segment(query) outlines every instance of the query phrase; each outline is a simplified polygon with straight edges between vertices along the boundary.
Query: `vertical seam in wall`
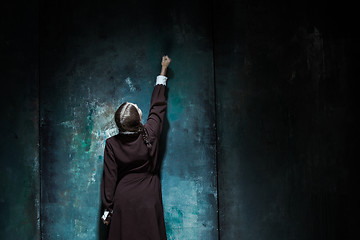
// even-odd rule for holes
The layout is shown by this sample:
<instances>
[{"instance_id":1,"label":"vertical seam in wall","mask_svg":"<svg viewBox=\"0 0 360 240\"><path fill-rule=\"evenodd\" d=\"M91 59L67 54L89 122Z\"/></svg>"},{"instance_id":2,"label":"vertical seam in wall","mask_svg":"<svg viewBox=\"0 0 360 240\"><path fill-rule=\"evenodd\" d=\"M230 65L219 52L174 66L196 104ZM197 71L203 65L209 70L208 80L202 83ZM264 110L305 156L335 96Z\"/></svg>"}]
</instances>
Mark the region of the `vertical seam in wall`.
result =
<instances>
[{"instance_id":1,"label":"vertical seam in wall","mask_svg":"<svg viewBox=\"0 0 360 240\"><path fill-rule=\"evenodd\" d=\"M42 239L42 225L41 221L42 217L42 170L41 147L42 143L41 142L41 97L40 70L40 53L41 55L40 46L40 42L41 36L40 38L41 33L40 24L40 4L38 7L38 146L39 176L39 211L39 219L38 219L40 239Z\"/></svg>"},{"instance_id":2,"label":"vertical seam in wall","mask_svg":"<svg viewBox=\"0 0 360 240\"><path fill-rule=\"evenodd\" d=\"M219 200L218 171L218 144L217 115L217 109L216 84L215 63L215 47L214 34L215 30L214 21L214 4L215 0L212 0L211 9L211 17L212 47L212 56L213 70L213 74L214 104L214 111L215 131L215 158L216 178L216 188L217 194L216 192L217 204L217 228L218 240L220 240L220 217Z\"/></svg>"}]
</instances>

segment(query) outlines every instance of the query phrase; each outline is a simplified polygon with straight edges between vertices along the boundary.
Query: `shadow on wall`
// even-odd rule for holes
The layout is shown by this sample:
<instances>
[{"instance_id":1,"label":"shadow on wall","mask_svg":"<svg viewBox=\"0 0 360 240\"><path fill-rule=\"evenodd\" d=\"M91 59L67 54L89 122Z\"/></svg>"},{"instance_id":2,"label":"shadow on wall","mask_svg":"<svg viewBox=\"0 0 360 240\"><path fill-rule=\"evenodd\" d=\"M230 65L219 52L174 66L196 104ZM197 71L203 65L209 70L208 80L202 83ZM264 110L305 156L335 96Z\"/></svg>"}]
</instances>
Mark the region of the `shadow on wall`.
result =
<instances>
[{"instance_id":1,"label":"shadow on wall","mask_svg":"<svg viewBox=\"0 0 360 240\"><path fill-rule=\"evenodd\" d=\"M167 143L167 139L168 133L170 126L167 116L167 114L165 114L163 126L162 132L160 138L159 150L158 161L158 167L160 171L160 180L161 178L161 169L163 161L166 151ZM165 95L166 99L168 99L168 94L169 90L170 89L166 88Z\"/></svg>"},{"instance_id":2,"label":"shadow on wall","mask_svg":"<svg viewBox=\"0 0 360 240\"><path fill-rule=\"evenodd\" d=\"M158 165L160 172L160 180L161 178L161 169L164 157L166 152L167 142L168 132L170 128L170 125L167 116L167 112L164 117L164 120L162 132L160 138L159 150L158 161ZM174 73L170 67L169 67L167 71L168 82L172 80L174 77ZM168 96L170 89L167 87L165 91L165 98L168 99Z\"/></svg>"}]
</instances>

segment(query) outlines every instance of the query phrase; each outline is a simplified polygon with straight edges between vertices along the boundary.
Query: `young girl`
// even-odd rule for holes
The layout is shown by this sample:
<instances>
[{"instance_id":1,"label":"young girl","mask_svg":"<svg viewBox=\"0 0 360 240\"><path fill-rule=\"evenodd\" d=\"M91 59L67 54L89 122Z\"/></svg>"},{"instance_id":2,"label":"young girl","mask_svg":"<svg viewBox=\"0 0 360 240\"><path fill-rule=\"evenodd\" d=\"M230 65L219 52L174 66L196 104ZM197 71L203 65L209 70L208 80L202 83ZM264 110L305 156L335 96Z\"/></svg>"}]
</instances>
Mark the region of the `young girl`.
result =
<instances>
[{"instance_id":1,"label":"young girl","mask_svg":"<svg viewBox=\"0 0 360 240\"><path fill-rule=\"evenodd\" d=\"M115 121L119 130L119 134L110 138L106 139L104 154L104 167L101 185L101 191L102 203L105 210L102 219L104 223L109 226L108 236L108 240L161 240L166 239L166 235L162 201L161 188L159 176L158 155L159 140L162 129L164 116L167 106L167 102L165 98L165 92L167 79L166 75L166 71L171 60L168 56L163 56L161 63L162 67L160 75L156 78L156 84L153 90L151 100L151 104L147 121L144 125L141 123L142 113L136 104L125 102L119 107L115 113Z\"/></svg>"}]
</instances>

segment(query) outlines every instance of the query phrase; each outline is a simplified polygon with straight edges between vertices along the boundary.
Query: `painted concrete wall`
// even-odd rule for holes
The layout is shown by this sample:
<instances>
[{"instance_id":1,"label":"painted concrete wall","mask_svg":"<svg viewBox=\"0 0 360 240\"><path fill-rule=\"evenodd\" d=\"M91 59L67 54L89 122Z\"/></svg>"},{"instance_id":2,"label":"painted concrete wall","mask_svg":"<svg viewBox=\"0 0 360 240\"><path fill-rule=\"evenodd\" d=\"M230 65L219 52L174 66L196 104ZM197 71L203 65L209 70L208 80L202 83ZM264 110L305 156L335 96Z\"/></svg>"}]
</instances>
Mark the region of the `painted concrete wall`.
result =
<instances>
[{"instance_id":1,"label":"painted concrete wall","mask_svg":"<svg viewBox=\"0 0 360 240\"><path fill-rule=\"evenodd\" d=\"M164 210L168 239L217 239L217 193L216 189L215 120L212 46L210 16L210 5L204 8L203 3L190 1L175 3L169 3L162 7L161 3L132 1L127 3L75 5L44 3L42 11L41 32L41 86L40 106L41 126L41 167L42 171L41 212L42 239L99 239L105 230L100 226L100 182L103 166L103 155L105 139L117 133L113 120L113 115L118 106L125 101L136 102L143 112L143 121L147 119L152 91L155 84L155 78L160 72L162 55L167 54L173 59L168 76L168 106L167 117L162 138L162 182Z\"/></svg>"},{"instance_id":2,"label":"painted concrete wall","mask_svg":"<svg viewBox=\"0 0 360 240\"><path fill-rule=\"evenodd\" d=\"M39 135L38 120L39 116L38 101L38 32L37 19L32 17L37 15L38 8L29 2L21 6L14 3L2 4L0 22L1 26L0 43L0 69L1 74L0 101L1 117L0 131L1 135L0 152L0 239L39 239L40 235L40 184L38 150L38 141ZM14 15L18 17L14 21Z\"/></svg>"},{"instance_id":3,"label":"painted concrete wall","mask_svg":"<svg viewBox=\"0 0 360 240\"><path fill-rule=\"evenodd\" d=\"M350 239L355 232L355 204L353 200L355 168L353 158L355 121L353 116L355 91L355 38L349 8L321 3L295 1L277 4L264 1L192 1L170 2L140 0L107 4L103 2L72 3L64 1L22 5L8 4L0 17L9 23L1 36L2 81L8 82L1 90L2 123L1 128L0 208L1 212L0 239L104 239L106 230L100 220L100 185L104 140L116 132L112 120L114 111L124 101L137 102L146 120L155 78L159 73L161 55L168 54L172 59L168 85L168 110L161 145L163 198L168 239ZM349 13L343 18L332 18L343 12Z\"/></svg>"}]
</instances>

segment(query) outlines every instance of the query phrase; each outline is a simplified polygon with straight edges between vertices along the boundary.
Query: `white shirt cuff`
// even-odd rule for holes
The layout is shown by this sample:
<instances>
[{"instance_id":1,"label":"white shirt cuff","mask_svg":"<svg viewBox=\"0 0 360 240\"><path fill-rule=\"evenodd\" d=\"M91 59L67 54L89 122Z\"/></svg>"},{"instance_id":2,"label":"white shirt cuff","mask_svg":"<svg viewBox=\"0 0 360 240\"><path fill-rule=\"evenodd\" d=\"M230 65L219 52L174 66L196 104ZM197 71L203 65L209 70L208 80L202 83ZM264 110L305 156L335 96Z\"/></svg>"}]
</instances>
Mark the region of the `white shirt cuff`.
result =
<instances>
[{"instance_id":1,"label":"white shirt cuff","mask_svg":"<svg viewBox=\"0 0 360 240\"><path fill-rule=\"evenodd\" d=\"M167 77L162 75L158 75L156 79L156 85L161 84L166 86Z\"/></svg>"}]
</instances>

